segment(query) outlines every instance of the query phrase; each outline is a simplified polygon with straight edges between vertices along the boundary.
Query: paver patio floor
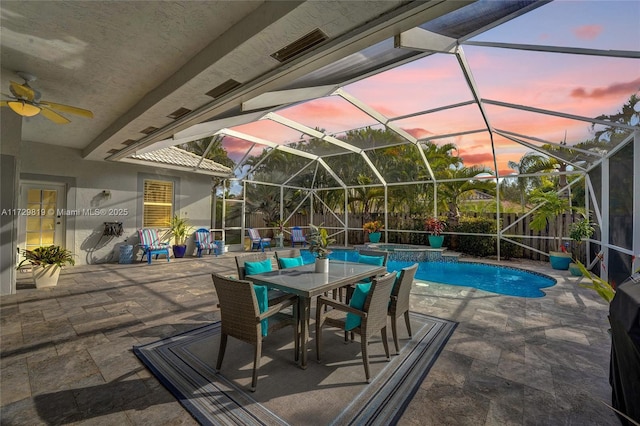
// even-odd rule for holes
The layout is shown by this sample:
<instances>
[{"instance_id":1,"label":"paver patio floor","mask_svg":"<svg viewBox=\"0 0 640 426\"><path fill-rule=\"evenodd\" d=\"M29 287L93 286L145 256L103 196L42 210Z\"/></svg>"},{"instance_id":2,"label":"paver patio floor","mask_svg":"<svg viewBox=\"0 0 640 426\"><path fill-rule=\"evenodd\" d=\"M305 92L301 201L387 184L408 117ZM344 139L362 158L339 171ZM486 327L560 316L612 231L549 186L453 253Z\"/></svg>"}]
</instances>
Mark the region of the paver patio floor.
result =
<instances>
[{"instance_id":1,"label":"paver patio floor","mask_svg":"<svg viewBox=\"0 0 640 426\"><path fill-rule=\"evenodd\" d=\"M222 256L165 260L127 265L107 264L65 268L57 288L35 289L28 278L20 277L18 294L0 297L1 367L1 417L3 425L74 424L123 425L189 425L197 422L134 356L132 347L220 320L210 273L235 274L234 252ZM608 306L589 290L581 288L567 271L553 271L547 263L507 261L509 266L520 266L553 276L559 283L545 290L546 297L530 299L502 296L465 287L415 282L411 296L412 310L459 322L456 330L403 415L400 425L616 425L621 423L608 407L612 395L608 380L610 345L607 316Z\"/></svg>"}]
</instances>

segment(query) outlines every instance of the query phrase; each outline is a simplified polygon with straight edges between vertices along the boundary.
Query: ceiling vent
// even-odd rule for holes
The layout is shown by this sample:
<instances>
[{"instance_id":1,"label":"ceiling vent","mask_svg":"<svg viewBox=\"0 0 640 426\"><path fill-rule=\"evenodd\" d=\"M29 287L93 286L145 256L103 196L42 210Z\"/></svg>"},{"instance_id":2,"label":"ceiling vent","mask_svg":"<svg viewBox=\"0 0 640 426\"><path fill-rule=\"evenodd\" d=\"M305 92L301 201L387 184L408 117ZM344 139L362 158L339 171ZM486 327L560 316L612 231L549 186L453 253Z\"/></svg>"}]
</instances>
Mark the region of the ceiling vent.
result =
<instances>
[{"instance_id":1,"label":"ceiling vent","mask_svg":"<svg viewBox=\"0 0 640 426\"><path fill-rule=\"evenodd\" d=\"M284 62L305 52L325 41L328 40L327 35L323 33L320 29L316 29L271 55L272 57L280 62Z\"/></svg>"},{"instance_id":2,"label":"ceiling vent","mask_svg":"<svg viewBox=\"0 0 640 426\"><path fill-rule=\"evenodd\" d=\"M230 79L225 82L214 88L205 94L215 99L223 95L228 93L241 85L241 83L232 79Z\"/></svg>"},{"instance_id":3,"label":"ceiling vent","mask_svg":"<svg viewBox=\"0 0 640 426\"><path fill-rule=\"evenodd\" d=\"M150 126L146 128L142 130L141 129L141 134L142 133L149 135L159 129L153 126Z\"/></svg>"},{"instance_id":4,"label":"ceiling vent","mask_svg":"<svg viewBox=\"0 0 640 426\"><path fill-rule=\"evenodd\" d=\"M119 152L121 150L117 149L112 149L107 152L109 154L114 154Z\"/></svg>"},{"instance_id":5,"label":"ceiling vent","mask_svg":"<svg viewBox=\"0 0 640 426\"><path fill-rule=\"evenodd\" d=\"M192 110L185 108L180 108L178 109L167 116L169 118L173 119L177 119L187 114L192 111Z\"/></svg>"},{"instance_id":6,"label":"ceiling vent","mask_svg":"<svg viewBox=\"0 0 640 426\"><path fill-rule=\"evenodd\" d=\"M136 140L130 139L124 141L120 144L126 145L124 146L129 146L136 142Z\"/></svg>"}]
</instances>

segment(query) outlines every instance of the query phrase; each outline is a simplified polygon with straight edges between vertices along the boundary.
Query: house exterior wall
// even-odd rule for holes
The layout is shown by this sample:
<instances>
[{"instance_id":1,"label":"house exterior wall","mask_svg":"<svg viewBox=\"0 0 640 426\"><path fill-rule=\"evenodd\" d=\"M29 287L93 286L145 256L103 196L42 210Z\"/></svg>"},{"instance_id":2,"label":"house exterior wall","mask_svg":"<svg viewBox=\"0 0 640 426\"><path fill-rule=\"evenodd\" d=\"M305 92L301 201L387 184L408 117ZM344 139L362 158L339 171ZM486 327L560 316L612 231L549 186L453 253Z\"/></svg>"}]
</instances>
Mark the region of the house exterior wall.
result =
<instances>
[{"instance_id":1,"label":"house exterior wall","mask_svg":"<svg viewBox=\"0 0 640 426\"><path fill-rule=\"evenodd\" d=\"M160 167L148 167L123 163L85 160L81 156L80 150L50 145L24 142L21 151L22 163L20 181L61 182L67 185L67 201L60 218L66 222L66 247L76 254L76 265L117 262L119 258L119 246L125 244L138 244L137 230L142 227L142 182L146 178L174 181L174 213L187 217L194 230L199 227L209 227L211 220L211 176L171 170ZM122 237L103 236L104 222L122 222L124 230ZM191 238L188 244L187 254L194 253L195 247ZM108 191L109 195L105 195L103 191Z\"/></svg>"},{"instance_id":2,"label":"house exterior wall","mask_svg":"<svg viewBox=\"0 0 640 426\"><path fill-rule=\"evenodd\" d=\"M17 186L20 163L19 159L22 130L22 118L17 115L7 108L0 108L0 154L0 211L6 209L10 211L16 208L18 195ZM0 217L0 294L8 294L15 293L16 272L15 268L17 256L14 243L17 236L17 227L13 215L3 213Z\"/></svg>"}]
</instances>

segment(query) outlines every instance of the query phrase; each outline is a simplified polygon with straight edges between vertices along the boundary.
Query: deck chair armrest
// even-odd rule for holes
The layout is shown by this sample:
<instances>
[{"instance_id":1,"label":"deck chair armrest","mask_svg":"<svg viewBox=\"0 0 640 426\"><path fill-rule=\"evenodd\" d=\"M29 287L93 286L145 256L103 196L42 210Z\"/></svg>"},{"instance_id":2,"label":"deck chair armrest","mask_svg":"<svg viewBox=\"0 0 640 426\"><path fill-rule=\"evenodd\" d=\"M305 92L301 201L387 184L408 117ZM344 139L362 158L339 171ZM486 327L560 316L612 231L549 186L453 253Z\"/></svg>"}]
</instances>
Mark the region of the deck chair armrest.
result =
<instances>
[{"instance_id":1,"label":"deck chair armrest","mask_svg":"<svg viewBox=\"0 0 640 426\"><path fill-rule=\"evenodd\" d=\"M339 310L357 315L363 318L367 317L367 313L352 307L348 305L335 300L323 297L318 297L318 305L317 309L319 310L321 305L327 305Z\"/></svg>"},{"instance_id":2,"label":"deck chair armrest","mask_svg":"<svg viewBox=\"0 0 640 426\"><path fill-rule=\"evenodd\" d=\"M295 299L288 299L281 302L277 304L271 306L264 312L260 314L257 318L258 321L268 318L280 312L284 309L295 304L298 301L294 298Z\"/></svg>"}]
</instances>

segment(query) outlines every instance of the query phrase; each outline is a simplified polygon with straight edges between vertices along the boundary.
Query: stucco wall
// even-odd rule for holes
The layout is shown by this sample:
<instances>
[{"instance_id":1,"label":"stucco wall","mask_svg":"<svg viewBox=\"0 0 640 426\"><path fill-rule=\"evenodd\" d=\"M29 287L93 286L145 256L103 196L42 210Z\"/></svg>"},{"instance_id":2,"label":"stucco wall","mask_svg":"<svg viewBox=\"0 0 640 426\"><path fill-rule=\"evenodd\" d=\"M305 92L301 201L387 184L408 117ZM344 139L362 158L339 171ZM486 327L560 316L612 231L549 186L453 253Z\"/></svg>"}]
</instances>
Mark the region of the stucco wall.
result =
<instances>
[{"instance_id":1,"label":"stucco wall","mask_svg":"<svg viewBox=\"0 0 640 426\"><path fill-rule=\"evenodd\" d=\"M75 253L77 264L91 264L118 261L120 245L126 242L134 245L138 243L137 231L142 225L142 195L140 182L145 178L168 179L174 181L174 204L176 213L187 217L194 228L210 226L210 212L211 178L205 175L123 163L82 160L80 151L75 149L25 142L22 147L21 181L64 182L68 188L66 208L70 212L62 217L66 222L67 247ZM120 237L103 237L104 222L123 222L124 234ZM187 254L193 253L195 249L191 238ZM103 190L109 190L110 196L103 196Z\"/></svg>"}]
</instances>

